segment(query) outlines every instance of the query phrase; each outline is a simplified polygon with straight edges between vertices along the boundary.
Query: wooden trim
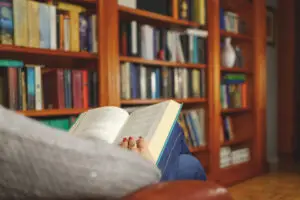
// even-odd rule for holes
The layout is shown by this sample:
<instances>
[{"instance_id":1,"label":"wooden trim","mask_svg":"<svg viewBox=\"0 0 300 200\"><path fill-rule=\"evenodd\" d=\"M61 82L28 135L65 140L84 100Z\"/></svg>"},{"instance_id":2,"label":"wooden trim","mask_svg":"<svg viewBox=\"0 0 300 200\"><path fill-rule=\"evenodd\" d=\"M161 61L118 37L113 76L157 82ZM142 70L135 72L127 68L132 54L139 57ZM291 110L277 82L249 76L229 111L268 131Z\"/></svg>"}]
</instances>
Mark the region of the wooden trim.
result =
<instances>
[{"instance_id":1,"label":"wooden trim","mask_svg":"<svg viewBox=\"0 0 300 200\"><path fill-rule=\"evenodd\" d=\"M255 164L257 172L263 171L264 165L266 158L266 20L261 20L266 18L266 14L265 1L257 0L253 0L254 9L253 18L254 22L253 31L254 40L253 41L253 46L254 82L254 91L255 97L252 97L253 101L254 116L255 126L255 133L252 151L253 158L252 158Z\"/></svg>"},{"instance_id":2,"label":"wooden trim","mask_svg":"<svg viewBox=\"0 0 300 200\"><path fill-rule=\"evenodd\" d=\"M179 20L178 6L179 6L178 3L179 0L172 0L172 12L173 18L177 20L178 18Z\"/></svg>"},{"instance_id":3,"label":"wooden trim","mask_svg":"<svg viewBox=\"0 0 300 200\"><path fill-rule=\"evenodd\" d=\"M219 0L211 0L207 1L208 13L207 11L208 23L208 30L209 34L208 41L208 69L207 73L208 93L208 102L209 100L208 109L208 132L209 138L208 143L210 151L209 160L209 172L211 173L211 177L215 177L218 175L219 167L219 159L220 143L217 141L220 141L220 111L221 110L220 103L220 40L220 30L219 23L220 15L219 11L220 9Z\"/></svg>"},{"instance_id":4,"label":"wooden trim","mask_svg":"<svg viewBox=\"0 0 300 200\"><path fill-rule=\"evenodd\" d=\"M172 100L176 101L180 103L203 103L207 102L207 99L203 98L195 98L179 99L173 98L175 99L170 98L170 99L137 99L121 100L121 104L126 105L141 105L158 103L163 101L172 99Z\"/></svg>"},{"instance_id":5,"label":"wooden trim","mask_svg":"<svg viewBox=\"0 0 300 200\"><path fill-rule=\"evenodd\" d=\"M193 68L206 68L206 65L204 64L185 63L181 63L165 61L161 60L148 60L138 57L132 57L124 56L120 56L120 61L123 62L130 62L142 64L148 65L152 65L160 67L176 67Z\"/></svg>"},{"instance_id":6,"label":"wooden trim","mask_svg":"<svg viewBox=\"0 0 300 200\"><path fill-rule=\"evenodd\" d=\"M279 153L290 154L293 152L293 143L296 124L295 120L297 115L295 113L297 109L295 104L296 78L296 62L295 64L296 56L295 49L297 46L295 39L295 32L297 27L295 27L296 5L297 4L295 0L279 0L278 3L278 47L278 67L277 71L278 77L278 92L277 96L278 100L277 105L278 119L277 117L278 131L278 145Z\"/></svg>"},{"instance_id":7,"label":"wooden trim","mask_svg":"<svg viewBox=\"0 0 300 200\"><path fill-rule=\"evenodd\" d=\"M120 106L120 79L119 56L119 30L118 32L119 24L119 17L117 0L98 0L98 19L100 23L98 21L98 31L99 37L98 46L98 55L100 59L98 61L98 74L100 78L100 85L99 90L100 98L99 98L101 106L105 106L109 105L116 106Z\"/></svg>"}]
</instances>

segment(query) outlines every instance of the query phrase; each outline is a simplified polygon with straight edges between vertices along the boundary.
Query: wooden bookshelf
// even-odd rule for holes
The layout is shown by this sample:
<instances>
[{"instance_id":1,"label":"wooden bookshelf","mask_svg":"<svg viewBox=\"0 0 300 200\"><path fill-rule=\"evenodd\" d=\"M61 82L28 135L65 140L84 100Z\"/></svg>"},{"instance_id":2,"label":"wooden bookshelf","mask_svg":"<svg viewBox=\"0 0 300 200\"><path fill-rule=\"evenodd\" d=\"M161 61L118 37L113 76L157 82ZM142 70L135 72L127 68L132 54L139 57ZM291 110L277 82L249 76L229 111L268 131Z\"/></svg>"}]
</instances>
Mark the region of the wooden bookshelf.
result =
<instances>
[{"instance_id":1,"label":"wooden bookshelf","mask_svg":"<svg viewBox=\"0 0 300 200\"><path fill-rule=\"evenodd\" d=\"M129 62L142 64L156 66L174 67L192 68L206 68L206 66L205 64L201 64L185 63L181 63L171 62L159 60L148 60L141 58L138 57L134 57L120 56L120 61L123 62Z\"/></svg>"},{"instance_id":2,"label":"wooden bookshelf","mask_svg":"<svg viewBox=\"0 0 300 200\"><path fill-rule=\"evenodd\" d=\"M25 115L23 116L32 117L41 117L58 116L68 116L77 115L84 112L88 110L89 109L50 109L46 110L41 110L17 111L19 113Z\"/></svg>"},{"instance_id":3,"label":"wooden bookshelf","mask_svg":"<svg viewBox=\"0 0 300 200\"><path fill-rule=\"evenodd\" d=\"M227 185L250 178L263 172L266 160L265 155L265 145L266 124L265 120L266 100L266 76L265 39L266 31L265 18L265 1L259 0L239 0L207 0L207 8L206 25L179 19L178 8L178 0L172 0L172 16L167 16L143 10L119 6L117 0L62 0L83 6L97 14L98 52L94 54L83 52L75 52L45 49L5 45L0 45L1 58L8 55L12 60L16 55L16 59L25 58L32 59L33 64L36 59L43 64L47 65L51 62L52 67L63 68L66 63L72 69L79 66L84 68L86 64L94 63L98 78L98 88L95 92L98 97L98 106L140 106L158 103L167 99L156 98L152 99L121 99L121 73L120 64L125 62L139 64L155 68L166 67L171 70L178 68L196 69L205 72L205 85L206 93L204 98L197 98L173 99L184 104L183 109L196 109L201 108L205 109L205 133L207 146L190 148L191 152L203 163L205 164L209 179ZM119 48L121 41L119 37L120 31L120 22L131 20L161 28L165 28L183 31L188 28L208 30L206 64L183 63L158 60L148 60L138 57L122 56ZM247 76L247 106L240 108L221 109L220 94L221 76L225 73L241 73ZM239 44L246 58L244 68L225 68L221 66L221 40L225 37L231 37L234 45ZM220 149L225 146L236 146L236 145L250 148L252 161L226 168L220 168ZM239 13L241 18L246 22L247 28L245 34L229 32L220 29L220 8ZM59 117L77 115L87 110L85 109L52 109L54 110L26 111L16 111L28 117L36 118ZM221 116L231 116L235 127L235 139L224 143L220 142L220 128L222 123Z\"/></svg>"},{"instance_id":4,"label":"wooden bookshelf","mask_svg":"<svg viewBox=\"0 0 300 200\"><path fill-rule=\"evenodd\" d=\"M244 34L235 33L231 32L227 32L223 30L220 31L222 37L232 37L234 39L249 41L252 41L252 37Z\"/></svg>"},{"instance_id":5,"label":"wooden bookshelf","mask_svg":"<svg viewBox=\"0 0 300 200\"><path fill-rule=\"evenodd\" d=\"M226 108L228 109L223 109L220 111L224 114L237 113L250 111L250 108Z\"/></svg>"},{"instance_id":6,"label":"wooden bookshelf","mask_svg":"<svg viewBox=\"0 0 300 200\"><path fill-rule=\"evenodd\" d=\"M119 13L121 18L126 18L130 20L137 20L140 22L147 24L160 25L167 26L174 25L186 27L200 27L200 25L194 22L191 22L183 20L174 19L173 17L169 16L162 15L138 9L133 9L128 7L122 6L118 6Z\"/></svg>"},{"instance_id":7,"label":"wooden bookshelf","mask_svg":"<svg viewBox=\"0 0 300 200\"><path fill-rule=\"evenodd\" d=\"M80 59L94 60L98 59L97 55L95 54L90 53L86 52L76 52L57 50L45 49L37 48L25 47L10 45L5 45L1 44L0 47L0 52L13 53L18 53L24 55L24 56L29 55L34 55L38 56L41 55L51 57L66 57Z\"/></svg>"},{"instance_id":8,"label":"wooden bookshelf","mask_svg":"<svg viewBox=\"0 0 300 200\"><path fill-rule=\"evenodd\" d=\"M221 72L228 73L240 73L251 74L251 71L249 69L245 68L241 68L235 67L231 68L221 67Z\"/></svg>"},{"instance_id":9,"label":"wooden bookshelf","mask_svg":"<svg viewBox=\"0 0 300 200\"><path fill-rule=\"evenodd\" d=\"M169 99L131 99L129 100L121 100L121 104L124 105L142 105L153 104L168 100L171 100ZM180 103L203 103L207 102L207 99L203 98L189 98L187 99L173 99Z\"/></svg>"}]
</instances>

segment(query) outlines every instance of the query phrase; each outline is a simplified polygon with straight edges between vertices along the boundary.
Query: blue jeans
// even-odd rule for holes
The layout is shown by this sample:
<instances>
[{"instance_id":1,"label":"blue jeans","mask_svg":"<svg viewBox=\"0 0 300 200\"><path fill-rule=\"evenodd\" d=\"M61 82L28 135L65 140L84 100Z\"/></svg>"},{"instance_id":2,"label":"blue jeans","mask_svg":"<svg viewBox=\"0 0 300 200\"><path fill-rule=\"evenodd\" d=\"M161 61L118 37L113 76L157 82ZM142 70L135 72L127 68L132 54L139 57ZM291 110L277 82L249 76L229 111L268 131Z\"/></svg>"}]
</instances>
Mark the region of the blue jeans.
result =
<instances>
[{"instance_id":1,"label":"blue jeans","mask_svg":"<svg viewBox=\"0 0 300 200\"><path fill-rule=\"evenodd\" d=\"M203 181L207 180L206 174L203 167L198 159L193 156L189 154L181 154L177 160L172 166L172 169L168 171L168 176L163 180L161 181L183 180L201 180Z\"/></svg>"}]
</instances>

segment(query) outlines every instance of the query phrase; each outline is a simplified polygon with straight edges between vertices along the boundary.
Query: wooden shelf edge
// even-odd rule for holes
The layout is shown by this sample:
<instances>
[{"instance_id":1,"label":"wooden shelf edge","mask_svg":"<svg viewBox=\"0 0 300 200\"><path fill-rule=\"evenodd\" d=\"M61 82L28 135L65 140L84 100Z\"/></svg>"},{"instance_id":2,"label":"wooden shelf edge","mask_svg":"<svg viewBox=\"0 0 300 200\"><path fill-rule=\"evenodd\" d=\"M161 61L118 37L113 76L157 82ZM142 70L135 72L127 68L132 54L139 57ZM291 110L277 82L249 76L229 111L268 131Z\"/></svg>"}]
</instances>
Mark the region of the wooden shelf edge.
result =
<instances>
[{"instance_id":1,"label":"wooden shelf edge","mask_svg":"<svg viewBox=\"0 0 300 200\"><path fill-rule=\"evenodd\" d=\"M200 24L193 22L182 20L174 19L173 17L169 16L167 16L151 12L139 9L130 8L128 7L119 5L118 8L119 12L121 12L121 14L131 15L132 16L138 16L139 18L135 20L141 20L158 21L164 23L172 24L177 25L191 27L200 27Z\"/></svg>"},{"instance_id":2,"label":"wooden shelf edge","mask_svg":"<svg viewBox=\"0 0 300 200\"><path fill-rule=\"evenodd\" d=\"M189 147L190 152L192 153L196 153L204 151L207 151L208 149L208 147L206 146L201 146L197 147Z\"/></svg>"},{"instance_id":3,"label":"wooden shelf edge","mask_svg":"<svg viewBox=\"0 0 300 200\"><path fill-rule=\"evenodd\" d=\"M205 64L201 64L185 63L181 63L171 62L159 60L147 60L142 58L136 57L134 57L120 56L120 61L123 62L127 62L143 64L148 65L160 66L173 67L177 67L194 68L206 68L206 66Z\"/></svg>"},{"instance_id":4,"label":"wooden shelf edge","mask_svg":"<svg viewBox=\"0 0 300 200\"><path fill-rule=\"evenodd\" d=\"M247 108L232 108L222 109L221 112L222 113L224 114L229 113L246 112L250 110L252 109L245 107Z\"/></svg>"},{"instance_id":5,"label":"wooden shelf edge","mask_svg":"<svg viewBox=\"0 0 300 200\"><path fill-rule=\"evenodd\" d=\"M59 116L76 115L77 115L84 112L88 110L83 108L81 109L49 109L41 110L23 111L17 111L17 113L21 114L28 117L42 117Z\"/></svg>"},{"instance_id":6,"label":"wooden shelf edge","mask_svg":"<svg viewBox=\"0 0 300 200\"><path fill-rule=\"evenodd\" d=\"M71 52L59 50L44 49L38 48L26 47L10 45L5 45L1 44L0 47L0 52L10 52L14 53L31 54L41 55L52 56L56 56L69 57L87 59L97 59L97 55L95 54L90 53L86 52Z\"/></svg>"},{"instance_id":7,"label":"wooden shelf edge","mask_svg":"<svg viewBox=\"0 0 300 200\"><path fill-rule=\"evenodd\" d=\"M165 99L137 99L121 100L121 104L126 105L138 105L149 104L153 104L168 100L172 100L176 101L180 103L202 103L207 102L207 99L205 98L194 98L182 99L169 98Z\"/></svg>"},{"instance_id":8,"label":"wooden shelf edge","mask_svg":"<svg viewBox=\"0 0 300 200\"><path fill-rule=\"evenodd\" d=\"M222 67L220 68L221 72L228 72L239 73L243 73L250 74L251 73L249 69L245 68L240 68L236 67L230 68L224 67Z\"/></svg>"},{"instance_id":9,"label":"wooden shelf edge","mask_svg":"<svg viewBox=\"0 0 300 200\"><path fill-rule=\"evenodd\" d=\"M225 30L220 30L220 33L222 37L232 37L234 39L239 39L251 41L252 39L252 37L244 34L237 33L224 31Z\"/></svg>"},{"instance_id":10,"label":"wooden shelf edge","mask_svg":"<svg viewBox=\"0 0 300 200\"><path fill-rule=\"evenodd\" d=\"M251 140L252 140L253 136L251 135L246 135L248 136L238 137L229 141L225 141L220 145L222 146L226 146L235 145L243 143L248 142Z\"/></svg>"},{"instance_id":11,"label":"wooden shelf edge","mask_svg":"<svg viewBox=\"0 0 300 200\"><path fill-rule=\"evenodd\" d=\"M229 171L234 171L239 169L244 168L252 164L252 161L251 160L249 161L237 164L234 164L230 166L224 168L220 168L220 170Z\"/></svg>"}]
</instances>

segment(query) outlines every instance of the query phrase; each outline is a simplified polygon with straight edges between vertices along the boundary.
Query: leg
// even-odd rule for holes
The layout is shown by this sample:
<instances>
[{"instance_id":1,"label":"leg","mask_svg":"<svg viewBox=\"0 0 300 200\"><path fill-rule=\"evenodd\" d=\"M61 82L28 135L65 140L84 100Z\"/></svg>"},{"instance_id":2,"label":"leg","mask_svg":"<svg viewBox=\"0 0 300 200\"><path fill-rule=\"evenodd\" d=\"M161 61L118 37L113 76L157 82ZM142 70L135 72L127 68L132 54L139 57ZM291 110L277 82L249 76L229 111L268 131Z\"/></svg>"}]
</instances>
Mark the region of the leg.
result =
<instances>
[{"instance_id":1,"label":"leg","mask_svg":"<svg viewBox=\"0 0 300 200\"><path fill-rule=\"evenodd\" d=\"M177 161L172 169L168 174L168 177L166 181L177 180L200 180L204 181L207 179L206 176L205 172L199 160L194 157L194 156L187 154L183 154L179 156Z\"/></svg>"}]
</instances>

